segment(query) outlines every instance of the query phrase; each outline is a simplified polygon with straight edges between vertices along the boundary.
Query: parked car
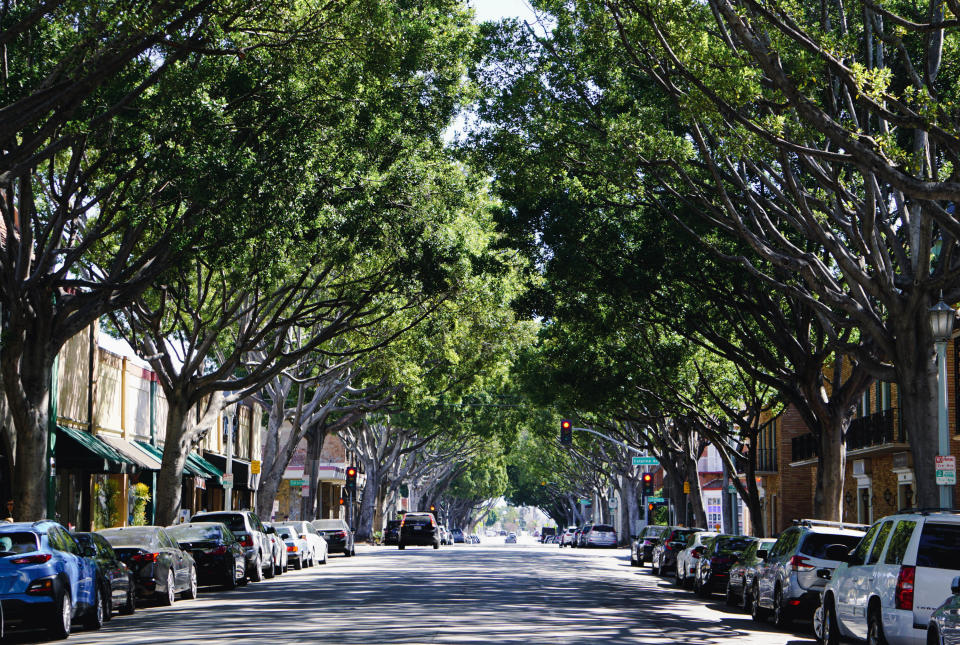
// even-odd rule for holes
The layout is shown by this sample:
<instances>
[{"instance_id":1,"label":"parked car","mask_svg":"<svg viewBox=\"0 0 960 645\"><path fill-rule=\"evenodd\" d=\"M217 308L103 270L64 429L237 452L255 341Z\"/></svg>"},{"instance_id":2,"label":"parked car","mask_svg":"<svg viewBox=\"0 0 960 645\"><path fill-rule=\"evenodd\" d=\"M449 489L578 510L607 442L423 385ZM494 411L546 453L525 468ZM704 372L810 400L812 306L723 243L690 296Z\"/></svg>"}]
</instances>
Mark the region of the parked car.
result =
<instances>
[{"instance_id":1,"label":"parked car","mask_svg":"<svg viewBox=\"0 0 960 645\"><path fill-rule=\"evenodd\" d=\"M754 620L760 622L772 615L777 626L783 628L797 618L810 618L820 603L820 597L826 583L826 579L818 575L818 570L824 569L833 570L840 562L827 554L827 547L833 544L840 544L849 549L857 545L865 533L864 526L814 520L800 520L781 534L762 563L757 566L754 583L751 593L752 599L751 612Z\"/></svg>"},{"instance_id":2,"label":"parked car","mask_svg":"<svg viewBox=\"0 0 960 645\"><path fill-rule=\"evenodd\" d=\"M440 525L438 526L439 540L441 545L445 545L449 544L449 534L445 526Z\"/></svg>"},{"instance_id":3,"label":"parked car","mask_svg":"<svg viewBox=\"0 0 960 645\"><path fill-rule=\"evenodd\" d=\"M274 574L273 547L265 526L254 512L247 510L243 511L222 511L198 513L192 517L192 522L219 522L225 524L237 538L244 549L247 579L256 582L262 581L264 577L272 578Z\"/></svg>"},{"instance_id":4,"label":"parked car","mask_svg":"<svg viewBox=\"0 0 960 645\"><path fill-rule=\"evenodd\" d=\"M695 532L705 530L696 528L678 527L669 527L669 532L662 541L655 545L651 558L652 573L664 576L675 572L677 554L686 548L688 536Z\"/></svg>"},{"instance_id":5,"label":"parked car","mask_svg":"<svg viewBox=\"0 0 960 645\"><path fill-rule=\"evenodd\" d=\"M53 638L66 638L70 633L73 619L81 619L85 627L98 630L104 619L104 598L97 586L96 562L91 558L83 556L80 546L61 524L46 520L36 522L0 523L0 603L4 608L4 616L7 623L44 627Z\"/></svg>"},{"instance_id":6,"label":"parked car","mask_svg":"<svg viewBox=\"0 0 960 645\"><path fill-rule=\"evenodd\" d=\"M505 539L505 544L516 544L517 542L517 537L516 533L512 532L510 532Z\"/></svg>"},{"instance_id":7,"label":"parked car","mask_svg":"<svg viewBox=\"0 0 960 645\"><path fill-rule=\"evenodd\" d=\"M343 519L318 519L311 522L319 535L325 539L327 543L328 553L342 553L346 558L355 555L354 533Z\"/></svg>"},{"instance_id":8,"label":"parked car","mask_svg":"<svg viewBox=\"0 0 960 645\"><path fill-rule=\"evenodd\" d=\"M293 526L278 525L274 527L277 536L284 541L287 554L288 560L296 570L301 570L309 561L311 548L307 541L306 537L300 534Z\"/></svg>"},{"instance_id":9,"label":"parked car","mask_svg":"<svg viewBox=\"0 0 960 645\"><path fill-rule=\"evenodd\" d=\"M557 534L557 527L543 527L540 538L540 543L548 543L552 541L551 538L555 538Z\"/></svg>"},{"instance_id":10,"label":"parked car","mask_svg":"<svg viewBox=\"0 0 960 645\"><path fill-rule=\"evenodd\" d=\"M560 537L560 541L559 545L562 549L563 546L574 546L573 542L577 529L575 526L572 526L565 528Z\"/></svg>"},{"instance_id":11,"label":"parked car","mask_svg":"<svg viewBox=\"0 0 960 645\"><path fill-rule=\"evenodd\" d=\"M289 565L288 554L285 541L276 533L276 530L272 524L267 521L264 525L271 544L272 559L274 564L274 575L280 575L288 570Z\"/></svg>"},{"instance_id":12,"label":"parked car","mask_svg":"<svg viewBox=\"0 0 960 645\"><path fill-rule=\"evenodd\" d=\"M931 615L927 630L927 645L944 645L960 643L960 576L953 578L951 582L951 594Z\"/></svg>"},{"instance_id":13,"label":"parked car","mask_svg":"<svg viewBox=\"0 0 960 645\"><path fill-rule=\"evenodd\" d=\"M383 535L383 545L394 545L398 544L399 538L399 531L401 520L389 520L386 525Z\"/></svg>"},{"instance_id":14,"label":"parked car","mask_svg":"<svg viewBox=\"0 0 960 645\"><path fill-rule=\"evenodd\" d=\"M185 599L194 599L197 595L198 577L195 563L191 554L184 551L162 526L136 526L105 529L99 532L110 543L117 555L132 572L137 593L141 597L157 599L161 604L169 606L174 603L177 593L182 593Z\"/></svg>"},{"instance_id":15,"label":"parked car","mask_svg":"<svg viewBox=\"0 0 960 645\"><path fill-rule=\"evenodd\" d=\"M328 558L328 546L326 540L310 522L299 520L290 520L276 524L277 527L284 526L289 526L295 528L300 535L306 539L309 547L309 554L308 559L304 566L310 567L316 564L327 564Z\"/></svg>"},{"instance_id":16,"label":"parked car","mask_svg":"<svg viewBox=\"0 0 960 645\"><path fill-rule=\"evenodd\" d=\"M631 566L641 566L647 561L651 561L653 548L656 542L664 537L670 527L662 525L647 525L636 538L631 541Z\"/></svg>"},{"instance_id":17,"label":"parked car","mask_svg":"<svg viewBox=\"0 0 960 645\"><path fill-rule=\"evenodd\" d=\"M676 557L676 571L675 584L682 587L691 588L693 584L698 560L705 547L705 541L718 535L718 533L709 531L695 531L687 536L686 547L679 552Z\"/></svg>"},{"instance_id":18,"label":"parked car","mask_svg":"<svg viewBox=\"0 0 960 645\"><path fill-rule=\"evenodd\" d=\"M839 561L822 593L822 627L824 640L835 644L841 636L876 643L903 645L927 642L929 624L934 610L950 597L953 580L960 571L960 560L957 550L960 545L960 514L947 512L914 512L885 517L873 524L854 550L845 553L843 546L828 546L826 558Z\"/></svg>"},{"instance_id":19,"label":"parked car","mask_svg":"<svg viewBox=\"0 0 960 645\"><path fill-rule=\"evenodd\" d=\"M465 543L465 537L461 528L454 528L451 532L452 540L453 538L453 543Z\"/></svg>"},{"instance_id":20,"label":"parked car","mask_svg":"<svg viewBox=\"0 0 960 645\"><path fill-rule=\"evenodd\" d=\"M585 534L583 540L584 546L594 548L598 547L617 548L617 537L616 532L613 526L604 524L593 524Z\"/></svg>"},{"instance_id":21,"label":"parked car","mask_svg":"<svg viewBox=\"0 0 960 645\"><path fill-rule=\"evenodd\" d=\"M246 560L243 547L237 538L224 523L216 522L192 522L169 527L167 531L180 547L192 555L196 565L199 583L203 585L222 585L229 589L246 584Z\"/></svg>"},{"instance_id":22,"label":"parked car","mask_svg":"<svg viewBox=\"0 0 960 645\"><path fill-rule=\"evenodd\" d=\"M585 538L587 533L589 532L594 523L590 522L583 525L578 531L576 535L576 548L582 548L586 546Z\"/></svg>"},{"instance_id":23,"label":"parked car","mask_svg":"<svg viewBox=\"0 0 960 645\"><path fill-rule=\"evenodd\" d=\"M751 537L721 534L707 541L702 552L697 560L694 581L694 589L698 596L707 597L715 593L726 592L730 567L756 539Z\"/></svg>"},{"instance_id":24,"label":"parked car","mask_svg":"<svg viewBox=\"0 0 960 645\"><path fill-rule=\"evenodd\" d=\"M752 601L750 592L753 586L756 568L761 562L776 541L773 537L755 540L747 548L730 568L726 594L726 601L728 605L738 604L745 611L750 611Z\"/></svg>"},{"instance_id":25,"label":"parked car","mask_svg":"<svg viewBox=\"0 0 960 645\"><path fill-rule=\"evenodd\" d=\"M398 546L398 550L403 550L407 545L433 546L434 549L439 549L442 538L441 528L431 513L406 513L401 520L400 534Z\"/></svg>"},{"instance_id":26,"label":"parked car","mask_svg":"<svg viewBox=\"0 0 960 645\"><path fill-rule=\"evenodd\" d=\"M126 565L121 561L108 541L102 536L96 533L72 533L80 546L82 555L93 559L96 565L100 592L104 600L103 617L105 621L111 620L113 608L117 608L120 614L127 615L134 614L136 607L136 594L132 574Z\"/></svg>"}]
</instances>

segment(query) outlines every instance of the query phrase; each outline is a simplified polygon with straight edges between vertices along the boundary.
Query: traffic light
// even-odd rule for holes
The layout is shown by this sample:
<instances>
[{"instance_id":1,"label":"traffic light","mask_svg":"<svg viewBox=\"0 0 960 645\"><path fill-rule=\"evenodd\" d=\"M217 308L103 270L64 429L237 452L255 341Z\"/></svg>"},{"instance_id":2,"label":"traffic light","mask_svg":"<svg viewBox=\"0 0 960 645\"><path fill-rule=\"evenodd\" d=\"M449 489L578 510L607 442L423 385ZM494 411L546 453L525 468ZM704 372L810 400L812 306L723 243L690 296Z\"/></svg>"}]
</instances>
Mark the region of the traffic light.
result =
<instances>
[{"instance_id":1,"label":"traffic light","mask_svg":"<svg viewBox=\"0 0 960 645\"><path fill-rule=\"evenodd\" d=\"M352 493L356 493L357 481L357 470L354 466L347 467L346 476L346 483L345 488Z\"/></svg>"},{"instance_id":2,"label":"traffic light","mask_svg":"<svg viewBox=\"0 0 960 645\"><path fill-rule=\"evenodd\" d=\"M648 511L652 513L653 512L655 508L655 504L651 502L652 503L648 503Z\"/></svg>"},{"instance_id":3,"label":"traffic light","mask_svg":"<svg viewBox=\"0 0 960 645\"><path fill-rule=\"evenodd\" d=\"M565 419L561 421L560 441L562 445L572 445L572 433L573 429L572 422L569 420Z\"/></svg>"},{"instance_id":4,"label":"traffic light","mask_svg":"<svg viewBox=\"0 0 960 645\"><path fill-rule=\"evenodd\" d=\"M644 473L642 476L642 493L644 497L648 497L653 496L654 491L653 484L653 475L650 473Z\"/></svg>"},{"instance_id":5,"label":"traffic light","mask_svg":"<svg viewBox=\"0 0 960 645\"><path fill-rule=\"evenodd\" d=\"M339 498L339 505L343 506L344 504L344 500L341 496L341 498Z\"/></svg>"},{"instance_id":6,"label":"traffic light","mask_svg":"<svg viewBox=\"0 0 960 645\"><path fill-rule=\"evenodd\" d=\"M430 505L430 512L433 513L436 511L436 507L434 505Z\"/></svg>"}]
</instances>

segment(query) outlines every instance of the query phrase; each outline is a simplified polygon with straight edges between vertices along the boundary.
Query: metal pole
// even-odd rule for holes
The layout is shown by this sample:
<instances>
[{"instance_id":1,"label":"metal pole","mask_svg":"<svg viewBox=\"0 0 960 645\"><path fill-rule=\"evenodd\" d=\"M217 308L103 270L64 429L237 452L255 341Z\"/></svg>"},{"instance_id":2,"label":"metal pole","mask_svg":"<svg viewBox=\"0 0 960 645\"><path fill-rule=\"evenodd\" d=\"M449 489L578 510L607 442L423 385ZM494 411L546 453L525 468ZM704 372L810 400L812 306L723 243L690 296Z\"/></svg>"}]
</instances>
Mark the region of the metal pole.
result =
<instances>
[{"instance_id":1,"label":"metal pole","mask_svg":"<svg viewBox=\"0 0 960 645\"><path fill-rule=\"evenodd\" d=\"M225 419L227 426L226 474L228 475L227 480L228 486L224 485L225 496L224 509L228 511L232 510L232 491L233 487L232 476L233 473L232 468L234 436L234 418L236 414L235 404L229 406L225 411Z\"/></svg>"},{"instance_id":2,"label":"metal pole","mask_svg":"<svg viewBox=\"0 0 960 645\"><path fill-rule=\"evenodd\" d=\"M149 415L150 445L156 447L157 443L156 436L156 405L157 383L155 374L151 373L149 388ZM150 511L150 522L152 526L156 521L155 503L157 484L157 471L151 471L151 488Z\"/></svg>"},{"instance_id":3,"label":"metal pole","mask_svg":"<svg viewBox=\"0 0 960 645\"><path fill-rule=\"evenodd\" d=\"M641 455L646 455L646 450L636 448L618 440L612 438L607 435L589 428L572 427L572 430L584 431L601 437L611 442L619 445L625 449Z\"/></svg>"},{"instance_id":4,"label":"metal pole","mask_svg":"<svg viewBox=\"0 0 960 645\"><path fill-rule=\"evenodd\" d=\"M941 457L950 455L950 440L948 428L946 348L947 344L945 340L935 342L937 354L938 368L938 453ZM940 507L945 508L953 508L952 485L940 485Z\"/></svg>"}]
</instances>

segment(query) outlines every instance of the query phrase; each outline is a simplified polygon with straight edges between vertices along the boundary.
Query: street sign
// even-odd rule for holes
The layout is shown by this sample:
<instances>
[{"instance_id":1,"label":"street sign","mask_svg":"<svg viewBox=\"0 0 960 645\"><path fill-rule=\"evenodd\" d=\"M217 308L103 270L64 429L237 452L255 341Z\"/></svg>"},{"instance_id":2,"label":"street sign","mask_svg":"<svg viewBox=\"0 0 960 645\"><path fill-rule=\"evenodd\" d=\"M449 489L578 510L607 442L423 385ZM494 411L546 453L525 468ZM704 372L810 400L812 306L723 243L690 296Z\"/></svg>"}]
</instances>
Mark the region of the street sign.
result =
<instances>
[{"instance_id":1,"label":"street sign","mask_svg":"<svg viewBox=\"0 0 960 645\"><path fill-rule=\"evenodd\" d=\"M647 502L650 503L663 503L665 502L665 498L657 496L651 496L646 498Z\"/></svg>"},{"instance_id":2,"label":"street sign","mask_svg":"<svg viewBox=\"0 0 960 645\"><path fill-rule=\"evenodd\" d=\"M691 490L690 483L689 481L684 481L683 486L683 493L685 494L689 494Z\"/></svg>"},{"instance_id":3,"label":"street sign","mask_svg":"<svg viewBox=\"0 0 960 645\"><path fill-rule=\"evenodd\" d=\"M659 465L659 461L656 457L636 456L632 456L632 465L637 466L655 466Z\"/></svg>"},{"instance_id":4,"label":"street sign","mask_svg":"<svg viewBox=\"0 0 960 645\"><path fill-rule=\"evenodd\" d=\"M308 485L304 485L301 489L301 494L300 492L301 497L309 497L310 493L310 488Z\"/></svg>"},{"instance_id":5,"label":"street sign","mask_svg":"<svg viewBox=\"0 0 960 645\"><path fill-rule=\"evenodd\" d=\"M943 456L939 455L935 457L936 485L956 485L956 457L952 455Z\"/></svg>"},{"instance_id":6,"label":"street sign","mask_svg":"<svg viewBox=\"0 0 960 645\"><path fill-rule=\"evenodd\" d=\"M729 484L728 487L728 493L733 494L737 492L736 488L733 484Z\"/></svg>"},{"instance_id":7,"label":"street sign","mask_svg":"<svg viewBox=\"0 0 960 645\"><path fill-rule=\"evenodd\" d=\"M257 460L252 460L251 463L250 470L251 474L261 474L261 461Z\"/></svg>"},{"instance_id":8,"label":"street sign","mask_svg":"<svg viewBox=\"0 0 960 645\"><path fill-rule=\"evenodd\" d=\"M225 488L229 488L233 487L234 481L234 477L233 473L224 473L222 476L222 486Z\"/></svg>"},{"instance_id":9,"label":"street sign","mask_svg":"<svg viewBox=\"0 0 960 645\"><path fill-rule=\"evenodd\" d=\"M581 498L578 502L582 505L590 505L592 504L591 500L583 498Z\"/></svg>"},{"instance_id":10,"label":"street sign","mask_svg":"<svg viewBox=\"0 0 960 645\"><path fill-rule=\"evenodd\" d=\"M307 482L303 479L294 479L290 480L290 486L292 487L305 486Z\"/></svg>"}]
</instances>

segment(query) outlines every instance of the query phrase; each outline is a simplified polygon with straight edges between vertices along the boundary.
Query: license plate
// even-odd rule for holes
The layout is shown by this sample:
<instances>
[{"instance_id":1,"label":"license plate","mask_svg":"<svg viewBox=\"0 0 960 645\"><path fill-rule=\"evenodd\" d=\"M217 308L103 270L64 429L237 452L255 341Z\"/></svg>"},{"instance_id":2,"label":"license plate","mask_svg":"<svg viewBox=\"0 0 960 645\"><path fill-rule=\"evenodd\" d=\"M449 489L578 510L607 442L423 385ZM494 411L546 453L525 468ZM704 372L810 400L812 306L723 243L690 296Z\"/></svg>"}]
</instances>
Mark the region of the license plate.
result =
<instances>
[{"instance_id":1,"label":"license plate","mask_svg":"<svg viewBox=\"0 0 960 645\"><path fill-rule=\"evenodd\" d=\"M416 531L418 531L422 530L422 528L421 526L415 526L412 528Z\"/></svg>"}]
</instances>

